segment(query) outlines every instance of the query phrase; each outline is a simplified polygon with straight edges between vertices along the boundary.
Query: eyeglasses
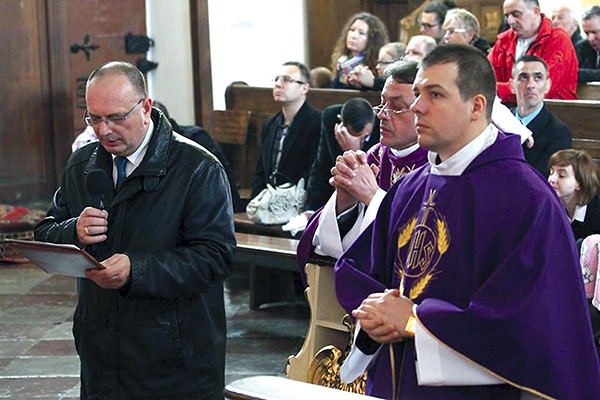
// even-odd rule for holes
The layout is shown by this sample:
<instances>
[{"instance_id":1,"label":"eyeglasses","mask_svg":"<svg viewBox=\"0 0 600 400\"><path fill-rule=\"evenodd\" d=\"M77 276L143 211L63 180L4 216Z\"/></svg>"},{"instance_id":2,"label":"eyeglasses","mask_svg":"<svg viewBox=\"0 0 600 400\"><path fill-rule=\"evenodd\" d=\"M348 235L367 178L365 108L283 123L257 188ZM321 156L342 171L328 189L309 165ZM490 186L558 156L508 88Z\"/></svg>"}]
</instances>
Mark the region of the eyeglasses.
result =
<instances>
[{"instance_id":1,"label":"eyeglasses","mask_svg":"<svg viewBox=\"0 0 600 400\"><path fill-rule=\"evenodd\" d=\"M397 110L395 109L384 108L384 104L380 104L380 105L373 107L372 109L375 115L377 115L381 112L383 111L384 115L387 117L389 117L391 113L398 115L408 112L410 112L410 108Z\"/></svg>"},{"instance_id":2,"label":"eyeglasses","mask_svg":"<svg viewBox=\"0 0 600 400\"><path fill-rule=\"evenodd\" d=\"M439 24L433 24L422 22L420 22L420 27L426 30L429 30L435 27L439 26Z\"/></svg>"},{"instance_id":3,"label":"eyeglasses","mask_svg":"<svg viewBox=\"0 0 600 400\"><path fill-rule=\"evenodd\" d=\"M297 83L300 84L307 84L307 82L305 82L293 79L292 77L285 75L277 75L273 80L273 82L276 83L280 80L281 80L283 84Z\"/></svg>"},{"instance_id":4,"label":"eyeglasses","mask_svg":"<svg viewBox=\"0 0 600 400\"><path fill-rule=\"evenodd\" d=\"M467 29L459 28L449 28L444 30L444 34L447 35L452 35L455 33L463 33L467 32Z\"/></svg>"},{"instance_id":5,"label":"eyeglasses","mask_svg":"<svg viewBox=\"0 0 600 400\"><path fill-rule=\"evenodd\" d=\"M89 126L99 125L101 122L105 122L108 126L110 122L115 125L119 125L123 123L130 117L133 112L137 107L145 98L142 98L126 113L122 115L118 115L107 117L98 116L94 115L90 115L87 109L85 110L84 117L84 122Z\"/></svg>"},{"instance_id":6,"label":"eyeglasses","mask_svg":"<svg viewBox=\"0 0 600 400\"><path fill-rule=\"evenodd\" d=\"M394 62L393 60L387 61L378 60L377 63L377 65L388 65Z\"/></svg>"}]
</instances>

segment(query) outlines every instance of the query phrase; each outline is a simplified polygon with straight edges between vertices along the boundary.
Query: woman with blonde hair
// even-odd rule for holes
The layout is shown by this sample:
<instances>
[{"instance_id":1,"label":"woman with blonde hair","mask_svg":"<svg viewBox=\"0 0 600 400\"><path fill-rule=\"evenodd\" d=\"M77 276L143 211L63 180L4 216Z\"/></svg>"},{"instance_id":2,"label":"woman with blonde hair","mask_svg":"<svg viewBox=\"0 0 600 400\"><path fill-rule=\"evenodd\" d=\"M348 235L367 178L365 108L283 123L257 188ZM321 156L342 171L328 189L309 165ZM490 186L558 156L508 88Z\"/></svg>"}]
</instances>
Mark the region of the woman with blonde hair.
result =
<instances>
[{"instance_id":1,"label":"woman with blonde hair","mask_svg":"<svg viewBox=\"0 0 600 400\"><path fill-rule=\"evenodd\" d=\"M487 41L480 36L480 25L477 17L466 9L458 8L447 11L442 29L444 30L443 43L449 43L470 45L480 50L487 55L491 47Z\"/></svg>"},{"instance_id":2,"label":"woman with blonde hair","mask_svg":"<svg viewBox=\"0 0 600 400\"><path fill-rule=\"evenodd\" d=\"M342 30L332 54L331 62L332 70L336 74L333 85L334 88L355 88L348 81L348 77L357 66L363 65L369 68L370 70L375 71L379 51L382 46L389 41L387 29L384 23L377 17L367 12L361 12L351 16L347 21Z\"/></svg>"}]
</instances>

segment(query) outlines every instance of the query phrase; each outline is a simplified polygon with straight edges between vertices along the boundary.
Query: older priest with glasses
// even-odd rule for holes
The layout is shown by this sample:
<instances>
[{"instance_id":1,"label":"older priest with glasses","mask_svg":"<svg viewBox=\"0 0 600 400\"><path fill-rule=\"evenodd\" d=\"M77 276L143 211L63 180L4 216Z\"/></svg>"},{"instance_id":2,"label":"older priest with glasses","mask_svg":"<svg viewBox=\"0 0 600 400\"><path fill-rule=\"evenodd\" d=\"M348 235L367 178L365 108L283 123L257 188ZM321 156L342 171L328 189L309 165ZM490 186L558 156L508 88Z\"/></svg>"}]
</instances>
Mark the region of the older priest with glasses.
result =
<instances>
[{"instance_id":1,"label":"older priest with glasses","mask_svg":"<svg viewBox=\"0 0 600 400\"><path fill-rule=\"evenodd\" d=\"M410 110L410 106L414 99L412 83L417 72L417 62L409 60L398 60L386 69L388 76L381 94L381 104L373 108L373 112L379 120L380 141L366 152L360 151L347 151L337 157L330 182L336 190L324 206L315 213L304 232L299 243L297 261L303 278L304 268L312 251L318 254L337 258L374 219L387 190L404 175L426 163L427 152L418 146L413 114Z\"/></svg>"},{"instance_id":2,"label":"older priest with glasses","mask_svg":"<svg viewBox=\"0 0 600 400\"><path fill-rule=\"evenodd\" d=\"M99 141L88 144L76 151L69 160L47 216L35 229L36 240L74 244L86 250L103 265L104 269L86 271L85 278L78 278L78 302L74 317L73 333L81 367L81 398L139 399L150 398L221 399L224 382L225 343L226 333L223 282L231 273L235 243L231 200L226 174L217 159L202 147L174 132L167 118L157 109L153 108L142 73L132 65L124 62L110 62L93 71L86 84L86 123L93 127Z\"/></svg>"}]
</instances>

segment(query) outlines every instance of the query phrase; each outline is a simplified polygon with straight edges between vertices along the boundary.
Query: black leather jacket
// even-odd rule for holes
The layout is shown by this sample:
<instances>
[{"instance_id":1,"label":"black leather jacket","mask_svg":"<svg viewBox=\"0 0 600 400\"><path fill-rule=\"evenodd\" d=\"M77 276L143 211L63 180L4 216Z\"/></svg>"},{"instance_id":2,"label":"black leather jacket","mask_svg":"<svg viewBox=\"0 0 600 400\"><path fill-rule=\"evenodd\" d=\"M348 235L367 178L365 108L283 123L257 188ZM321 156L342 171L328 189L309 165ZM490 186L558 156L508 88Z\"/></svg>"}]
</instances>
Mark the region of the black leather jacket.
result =
<instances>
[{"instance_id":1,"label":"black leather jacket","mask_svg":"<svg viewBox=\"0 0 600 400\"><path fill-rule=\"evenodd\" d=\"M131 281L121 290L105 290L86 278L78 279L79 301L75 312L73 332L81 363L81 396L85 399L222 399L226 328L222 282L231 272L235 242L230 194L226 175L215 157L198 145L173 132L170 124L158 110L152 110L155 129L143 161L124 182L116 194L111 188L103 196L108 215L108 238L104 243L85 248L100 261L116 253L126 253L131 260ZM92 200L86 190L85 177L92 168L102 168L112 177L112 157L99 143L91 143L73 154L64 170L61 187L56 193L47 217L35 228L36 240L78 244L75 227L77 217L86 206L92 205Z\"/></svg>"}]
</instances>

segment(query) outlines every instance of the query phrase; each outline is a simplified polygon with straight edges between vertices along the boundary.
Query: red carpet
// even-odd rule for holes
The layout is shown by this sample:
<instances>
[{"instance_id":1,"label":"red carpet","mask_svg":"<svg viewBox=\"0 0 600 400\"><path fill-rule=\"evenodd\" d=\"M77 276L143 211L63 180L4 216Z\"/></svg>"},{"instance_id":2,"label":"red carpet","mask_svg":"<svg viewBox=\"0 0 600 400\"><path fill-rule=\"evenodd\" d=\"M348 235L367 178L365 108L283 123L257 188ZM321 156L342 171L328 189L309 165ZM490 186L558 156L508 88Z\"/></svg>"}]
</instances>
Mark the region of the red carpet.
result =
<instances>
[{"instance_id":1,"label":"red carpet","mask_svg":"<svg viewBox=\"0 0 600 400\"><path fill-rule=\"evenodd\" d=\"M46 211L32 209L25 207L0 204L0 240L10 239L33 240L33 229L37 223L45 217ZM20 262L28 262L19 253L0 243L0 261L13 263Z\"/></svg>"}]
</instances>

